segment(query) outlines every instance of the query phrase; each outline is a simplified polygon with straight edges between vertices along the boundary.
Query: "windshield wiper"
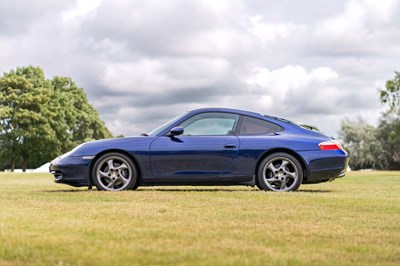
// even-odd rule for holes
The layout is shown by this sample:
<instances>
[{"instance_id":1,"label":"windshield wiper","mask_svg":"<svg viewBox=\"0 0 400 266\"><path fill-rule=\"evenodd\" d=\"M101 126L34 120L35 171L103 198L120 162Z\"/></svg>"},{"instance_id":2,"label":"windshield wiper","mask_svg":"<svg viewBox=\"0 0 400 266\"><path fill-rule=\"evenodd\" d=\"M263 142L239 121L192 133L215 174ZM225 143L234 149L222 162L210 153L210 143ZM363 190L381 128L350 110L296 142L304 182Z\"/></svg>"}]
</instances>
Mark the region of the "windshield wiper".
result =
<instances>
[{"instance_id":1,"label":"windshield wiper","mask_svg":"<svg viewBox=\"0 0 400 266\"><path fill-rule=\"evenodd\" d=\"M150 136L146 133L142 133L142 134L139 135L141 136Z\"/></svg>"}]
</instances>

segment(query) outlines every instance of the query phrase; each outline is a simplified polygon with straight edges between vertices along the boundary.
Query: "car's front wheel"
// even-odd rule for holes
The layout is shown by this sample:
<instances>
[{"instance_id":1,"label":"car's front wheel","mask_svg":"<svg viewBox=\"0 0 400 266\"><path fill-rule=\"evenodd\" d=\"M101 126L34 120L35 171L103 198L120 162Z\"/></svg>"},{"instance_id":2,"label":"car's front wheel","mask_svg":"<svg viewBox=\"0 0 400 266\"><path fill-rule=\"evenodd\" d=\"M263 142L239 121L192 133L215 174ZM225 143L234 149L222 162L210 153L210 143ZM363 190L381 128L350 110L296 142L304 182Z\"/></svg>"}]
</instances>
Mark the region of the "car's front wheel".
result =
<instances>
[{"instance_id":1,"label":"car's front wheel","mask_svg":"<svg viewBox=\"0 0 400 266\"><path fill-rule=\"evenodd\" d=\"M261 163L258 169L257 173L258 183L259 187L263 190L270 191L293 191L297 190L302 182L303 178L303 170L298 160L293 156L289 154L285 153L275 153L266 157Z\"/></svg>"},{"instance_id":2,"label":"car's front wheel","mask_svg":"<svg viewBox=\"0 0 400 266\"><path fill-rule=\"evenodd\" d=\"M125 155L121 153L107 153L98 158L95 163L92 170L92 179L94 184L97 188L99 190L116 191L132 189L134 188L137 182L137 172L135 167L130 158Z\"/></svg>"}]
</instances>

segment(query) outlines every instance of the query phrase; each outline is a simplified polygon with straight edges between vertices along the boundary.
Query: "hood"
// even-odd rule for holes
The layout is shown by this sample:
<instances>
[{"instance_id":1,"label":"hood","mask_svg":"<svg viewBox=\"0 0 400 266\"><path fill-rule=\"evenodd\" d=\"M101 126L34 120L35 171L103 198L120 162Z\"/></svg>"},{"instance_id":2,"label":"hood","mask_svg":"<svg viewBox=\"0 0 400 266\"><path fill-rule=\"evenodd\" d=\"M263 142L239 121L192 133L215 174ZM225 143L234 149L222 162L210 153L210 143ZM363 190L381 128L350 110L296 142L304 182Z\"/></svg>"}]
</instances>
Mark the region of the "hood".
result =
<instances>
[{"instance_id":1,"label":"hood","mask_svg":"<svg viewBox=\"0 0 400 266\"><path fill-rule=\"evenodd\" d=\"M144 146L149 146L151 142L155 139L155 137L141 136L137 136L135 137L131 137L117 138L97 140L84 143L69 156L91 156L96 155L101 152L105 150L112 149L118 149L130 151L134 151L135 149L142 150Z\"/></svg>"}]
</instances>

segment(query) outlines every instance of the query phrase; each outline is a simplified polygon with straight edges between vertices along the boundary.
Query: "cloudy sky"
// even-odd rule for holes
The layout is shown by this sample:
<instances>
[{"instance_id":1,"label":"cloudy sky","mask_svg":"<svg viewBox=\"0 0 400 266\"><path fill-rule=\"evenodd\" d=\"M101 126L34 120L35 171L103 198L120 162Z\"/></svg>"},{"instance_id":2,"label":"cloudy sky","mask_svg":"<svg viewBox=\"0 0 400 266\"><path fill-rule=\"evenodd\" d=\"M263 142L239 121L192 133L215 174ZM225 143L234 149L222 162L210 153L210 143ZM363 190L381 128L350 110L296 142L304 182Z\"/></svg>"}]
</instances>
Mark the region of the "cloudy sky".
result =
<instances>
[{"instance_id":1,"label":"cloudy sky","mask_svg":"<svg viewBox=\"0 0 400 266\"><path fill-rule=\"evenodd\" d=\"M226 107L243 109L274 115L317 126L325 133L336 136L343 118L361 116L371 123L376 123L381 109L376 91L400 69L400 2L393 0L325 0L281 1L259 0L170 0L166 1L146 0L95 0L91 1L53 0L0 0L0 73L7 72L15 67L31 65L40 66L49 78L57 75L70 77L83 88L107 125L114 134L133 135L148 131L182 112L200 107Z\"/></svg>"}]
</instances>

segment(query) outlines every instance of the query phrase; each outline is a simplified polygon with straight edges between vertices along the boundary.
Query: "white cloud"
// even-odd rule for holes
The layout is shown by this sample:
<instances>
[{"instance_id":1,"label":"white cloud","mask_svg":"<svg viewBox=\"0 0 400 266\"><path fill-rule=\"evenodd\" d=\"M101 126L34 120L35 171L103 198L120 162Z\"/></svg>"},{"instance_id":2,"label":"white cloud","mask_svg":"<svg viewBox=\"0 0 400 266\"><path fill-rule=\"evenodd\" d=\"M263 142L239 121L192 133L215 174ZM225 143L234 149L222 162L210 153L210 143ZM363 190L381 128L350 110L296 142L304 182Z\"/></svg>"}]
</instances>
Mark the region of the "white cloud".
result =
<instances>
[{"instance_id":1,"label":"white cloud","mask_svg":"<svg viewBox=\"0 0 400 266\"><path fill-rule=\"evenodd\" d=\"M251 26L249 30L252 34L259 38L264 45L267 45L279 39L286 39L290 38L293 34L306 31L307 29L306 25L301 25L293 23L268 23L262 22L262 15L250 16L250 24Z\"/></svg>"},{"instance_id":2,"label":"white cloud","mask_svg":"<svg viewBox=\"0 0 400 266\"><path fill-rule=\"evenodd\" d=\"M227 57L235 57L238 55L249 53L252 47L252 43L248 40L248 36L238 30L226 29L217 29L211 30L210 29L203 31L195 32L183 39L175 46L170 49L176 53L190 55L208 56Z\"/></svg>"},{"instance_id":3,"label":"white cloud","mask_svg":"<svg viewBox=\"0 0 400 266\"><path fill-rule=\"evenodd\" d=\"M251 85L257 85L265 89L269 90L270 93L276 94L277 98L284 99L287 92L293 90L307 86L312 82L324 82L330 79L338 77L338 74L329 68L325 67L318 67L308 72L304 67L297 65L289 65L272 71L266 68L257 68L253 69L252 74L244 80Z\"/></svg>"},{"instance_id":4,"label":"white cloud","mask_svg":"<svg viewBox=\"0 0 400 266\"><path fill-rule=\"evenodd\" d=\"M393 0L351 0L347 1L325 0L321 2L306 0L300 2L284 0L278 2L262 1L222 0L218 1L196 0L144 1L126 0L57 1L31 0L21 5L15 1L0 1L0 70L4 72L19 66L33 64L43 68L47 76L60 75L72 77L85 91L113 133L130 135L149 130L181 112L199 107L216 106L246 109L262 113L285 116L296 121L309 122L334 135L343 116L352 117L363 112L370 121L375 121L380 109L377 99L376 81L383 82L393 76L393 71L399 70L400 52L399 3Z\"/></svg>"},{"instance_id":5,"label":"white cloud","mask_svg":"<svg viewBox=\"0 0 400 266\"><path fill-rule=\"evenodd\" d=\"M318 22L314 30L316 42L320 44L320 48L326 52L333 52L337 51L343 53L347 53L379 51L383 45L387 45L385 39L390 37L392 33L391 29L385 29L388 25L395 13L397 4L395 0L385 0L381 1L365 0L351 0L346 2L344 11L340 14L328 18L322 21Z\"/></svg>"},{"instance_id":6,"label":"white cloud","mask_svg":"<svg viewBox=\"0 0 400 266\"><path fill-rule=\"evenodd\" d=\"M317 34L328 36L340 37L344 37L346 38L361 34L365 34L364 24L366 15L366 11L362 5L359 1L349 1L346 3L346 7L343 13L337 16L329 18L319 24L319 27L317 27Z\"/></svg>"},{"instance_id":7,"label":"white cloud","mask_svg":"<svg viewBox=\"0 0 400 266\"><path fill-rule=\"evenodd\" d=\"M383 0L379 1L373 0L361 0L361 4L364 8L368 17L368 20L372 21L376 23L385 23L389 21L396 13L396 7L398 4L396 0Z\"/></svg>"},{"instance_id":8,"label":"white cloud","mask_svg":"<svg viewBox=\"0 0 400 266\"><path fill-rule=\"evenodd\" d=\"M107 125L112 132L124 132L125 135L139 135L137 134L148 132L163 124L182 113L191 110L202 107L201 105L197 104L178 103L176 104L171 104L167 106L150 106L145 109L126 106L121 107L116 113L110 114L106 117L109 122ZM167 108L168 112L165 112Z\"/></svg>"},{"instance_id":9,"label":"white cloud","mask_svg":"<svg viewBox=\"0 0 400 266\"><path fill-rule=\"evenodd\" d=\"M201 58L165 59L143 59L134 62L118 63L111 63L106 67L103 79L103 84L114 91L119 92L128 92L141 94L146 93L161 93L167 90L179 90L211 86L214 83L223 79L229 70L229 63L223 59L213 58Z\"/></svg>"},{"instance_id":10,"label":"white cloud","mask_svg":"<svg viewBox=\"0 0 400 266\"><path fill-rule=\"evenodd\" d=\"M334 112L339 102L343 96L343 92L338 91L336 87L330 85L333 80L339 78L339 74L327 67L319 67L308 71L305 67L297 65L288 65L279 69L271 70L264 68L257 68L253 70L251 75L244 80L252 87L252 93L265 97L269 97L268 105L270 108L262 108L262 102L259 103L260 108L268 112L272 112L276 115L292 115L307 114L315 112L327 113Z\"/></svg>"},{"instance_id":11,"label":"white cloud","mask_svg":"<svg viewBox=\"0 0 400 266\"><path fill-rule=\"evenodd\" d=\"M77 4L74 8L70 9L67 11L63 12L62 17L63 21L66 22L71 22L76 19L86 16L90 13L96 10L96 8L100 5L103 0L78 0Z\"/></svg>"}]
</instances>

